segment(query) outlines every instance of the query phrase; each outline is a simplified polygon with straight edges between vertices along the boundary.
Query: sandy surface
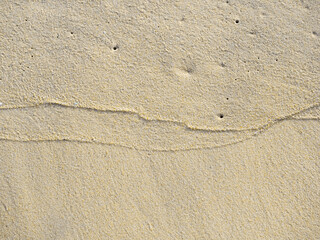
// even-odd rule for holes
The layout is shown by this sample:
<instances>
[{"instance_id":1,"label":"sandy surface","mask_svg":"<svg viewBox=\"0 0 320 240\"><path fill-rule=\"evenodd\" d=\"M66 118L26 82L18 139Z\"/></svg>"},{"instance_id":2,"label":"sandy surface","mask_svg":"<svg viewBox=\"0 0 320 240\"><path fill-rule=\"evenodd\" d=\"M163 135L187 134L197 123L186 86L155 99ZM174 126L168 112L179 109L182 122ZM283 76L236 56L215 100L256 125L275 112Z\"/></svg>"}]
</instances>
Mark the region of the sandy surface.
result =
<instances>
[{"instance_id":1,"label":"sandy surface","mask_svg":"<svg viewBox=\"0 0 320 240\"><path fill-rule=\"evenodd\" d=\"M213 1L0 1L0 239L266 239L320 239L320 41L320 5L317 0L291 1L249 1L245 0Z\"/></svg>"}]
</instances>

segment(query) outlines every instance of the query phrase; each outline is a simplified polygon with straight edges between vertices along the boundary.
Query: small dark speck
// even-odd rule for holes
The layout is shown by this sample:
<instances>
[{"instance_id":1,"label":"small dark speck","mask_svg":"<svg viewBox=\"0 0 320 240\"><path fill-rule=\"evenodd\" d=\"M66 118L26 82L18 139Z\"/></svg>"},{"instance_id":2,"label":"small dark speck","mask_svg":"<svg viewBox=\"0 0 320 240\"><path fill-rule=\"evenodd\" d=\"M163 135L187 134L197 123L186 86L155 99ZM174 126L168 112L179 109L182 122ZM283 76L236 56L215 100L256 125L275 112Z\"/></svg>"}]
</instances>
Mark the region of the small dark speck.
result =
<instances>
[{"instance_id":1,"label":"small dark speck","mask_svg":"<svg viewBox=\"0 0 320 240\"><path fill-rule=\"evenodd\" d=\"M74 32L69 32L72 34L74 34Z\"/></svg>"},{"instance_id":2,"label":"small dark speck","mask_svg":"<svg viewBox=\"0 0 320 240\"><path fill-rule=\"evenodd\" d=\"M318 36L318 33L315 31L312 32L312 33L317 36Z\"/></svg>"},{"instance_id":3,"label":"small dark speck","mask_svg":"<svg viewBox=\"0 0 320 240\"><path fill-rule=\"evenodd\" d=\"M254 35L258 34L257 33L257 31L253 29L253 30L250 31L249 34Z\"/></svg>"},{"instance_id":4,"label":"small dark speck","mask_svg":"<svg viewBox=\"0 0 320 240\"><path fill-rule=\"evenodd\" d=\"M239 20L234 21L237 23L239 23Z\"/></svg>"},{"instance_id":5,"label":"small dark speck","mask_svg":"<svg viewBox=\"0 0 320 240\"><path fill-rule=\"evenodd\" d=\"M277 61L278 61L278 59L274 59Z\"/></svg>"},{"instance_id":6,"label":"small dark speck","mask_svg":"<svg viewBox=\"0 0 320 240\"><path fill-rule=\"evenodd\" d=\"M194 72L194 69L191 67L187 67L186 66L185 71L190 74Z\"/></svg>"},{"instance_id":7,"label":"small dark speck","mask_svg":"<svg viewBox=\"0 0 320 240\"><path fill-rule=\"evenodd\" d=\"M219 116L221 119L225 117L224 116L223 114L219 114Z\"/></svg>"},{"instance_id":8,"label":"small dark speck","mask_svg":"<svg viewBox=\"0 0 320 240\"><path fill-rule=\"evenodd\" d=\"M117 45L113 47L114 52L115 51L118 50L119 46L117 46Z\"/></svg>"},{"instance_id":9,"label":"small dark speck","mask_svg":"<svg viewBox=\"0 0 320 240\"><path fill-rule=\"evenodd\" d=\"M226 98L226 100L229 100L229 98Z\"/></svg>"},{"instance_id":10,"label":"small dark speck","mask_svg":"<svg viewBox=\"0 0 320 240\"><path fill-rule=\"evenodd\" d=\"M30 56L33 58L33 55Z\"/></svg>"},{"instance_id":11,"label":"small dark speck","mask_svg":"<svg viewBox=\"0 0 320 240\"><path fill-rule=\"evenodd\" d=\"M221 65L221 67L226 67L226 64L222 62Z\"/></svg>"}]
</instances>

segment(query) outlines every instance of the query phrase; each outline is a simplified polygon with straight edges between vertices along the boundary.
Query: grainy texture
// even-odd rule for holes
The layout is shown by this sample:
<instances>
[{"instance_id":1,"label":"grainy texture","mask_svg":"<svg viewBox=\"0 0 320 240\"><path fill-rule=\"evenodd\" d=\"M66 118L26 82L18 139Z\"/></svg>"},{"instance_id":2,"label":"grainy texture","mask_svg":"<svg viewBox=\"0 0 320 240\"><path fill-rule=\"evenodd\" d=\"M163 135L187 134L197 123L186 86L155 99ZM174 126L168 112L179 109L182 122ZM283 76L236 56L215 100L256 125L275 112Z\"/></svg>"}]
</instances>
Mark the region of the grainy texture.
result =
<instances>
[{"instance_id":1,"label":"grainy texture","mask_svg":"<svg viewBox=\"0 0 320 240\"><path fill-rule=\"evenodd\" d=\"M2 239L171 239L320 239L319 158L319 139L320 122L315 120L308 121L288 120L275 125L267 131L242 143L214 149L164 152L142 151L100 144L62 141L27 142L1 141L1 203Z\"/></svg>"},{"instance_id":2,"label":"grainy texture","mask_svg":"<svg viewBox=\"0 0 320 240\"><path fill-rule=\"evenodd\" d=\"M0 1L0 239L197 239L280 239L320 239L320 53L320 5L317 0L273 1L220 0L204 1L46 1Z\"/></svg>"},{"instance_id":3,"label":"grainy texture","mask_svg":"<svg viewBox=\"0 0 320 240\"><path fill-rule=\"evenodd\" d=\"M134 112L149 119L165 119L184 123L191 127L217 129L246 129L263 125L276 118L281 118L310 107L319 102L319 31L319 4L315 1L228 1L210 1L81 1L17 1L13 2L1 1L1 37L0 46L3 52L1 56L2 84L0 91L3 107L28 106L46 102L52 102L100 109L123 110ZM224 114L224 121L220 121L219 114Z\"/></svg>"}]
</instances>

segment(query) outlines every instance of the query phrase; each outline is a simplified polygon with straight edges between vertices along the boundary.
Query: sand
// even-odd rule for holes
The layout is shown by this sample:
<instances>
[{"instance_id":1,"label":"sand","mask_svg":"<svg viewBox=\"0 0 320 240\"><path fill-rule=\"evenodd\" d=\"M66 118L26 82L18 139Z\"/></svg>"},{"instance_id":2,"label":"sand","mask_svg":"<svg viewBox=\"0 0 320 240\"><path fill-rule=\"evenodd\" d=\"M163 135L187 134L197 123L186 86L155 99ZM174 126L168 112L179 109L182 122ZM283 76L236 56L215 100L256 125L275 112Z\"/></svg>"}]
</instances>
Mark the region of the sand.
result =
<instances>
[{"instance_id":1,"label":"sand","mask_svg":"<svg viewBox=\"0 0 320 240\"><path fill-rule=\"evenodd\" d=\"M320 6L316 0L300 1L153 1L0 1L0 8L0 209L0 239L315 239L320 239L320 121L320 27Z\"/></svg>"}]
</instances>

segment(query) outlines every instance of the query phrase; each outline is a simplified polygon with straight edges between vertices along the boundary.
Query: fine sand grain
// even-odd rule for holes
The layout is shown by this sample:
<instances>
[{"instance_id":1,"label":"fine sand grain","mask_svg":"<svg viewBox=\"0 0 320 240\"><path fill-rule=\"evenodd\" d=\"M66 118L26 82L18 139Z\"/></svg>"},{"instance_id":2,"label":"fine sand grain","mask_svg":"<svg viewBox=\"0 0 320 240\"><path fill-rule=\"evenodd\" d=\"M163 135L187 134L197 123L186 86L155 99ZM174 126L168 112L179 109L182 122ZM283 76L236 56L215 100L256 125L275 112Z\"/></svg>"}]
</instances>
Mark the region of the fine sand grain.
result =
<instances>
[{"instance_id":1,"label":"fine sand grain","mask_svg":"<svg viewBox=\"0 0 320 240\"><path fill-rule=\"evenodd\" d=\"M81 1L19 1L0 1L0 239L142 239L186 239L204 240L227 239L280 239L307 240L320 239L320 27L320 3L316 0L250 1L246 0L174 1L139 0Z\"/></svg>"}]
</instances>

